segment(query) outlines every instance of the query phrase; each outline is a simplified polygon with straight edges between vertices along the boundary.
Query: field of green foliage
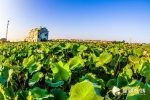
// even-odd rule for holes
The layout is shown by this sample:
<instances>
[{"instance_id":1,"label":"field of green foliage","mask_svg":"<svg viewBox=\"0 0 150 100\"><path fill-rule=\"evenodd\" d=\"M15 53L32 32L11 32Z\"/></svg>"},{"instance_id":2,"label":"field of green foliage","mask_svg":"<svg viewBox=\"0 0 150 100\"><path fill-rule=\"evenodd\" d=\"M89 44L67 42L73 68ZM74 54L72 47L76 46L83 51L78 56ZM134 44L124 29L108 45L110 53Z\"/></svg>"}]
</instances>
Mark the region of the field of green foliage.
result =
<instances>
[{"instance_id":1,"label":"field of green foliage","mask_svg":"<svg viewBox=\"0 0 150 100\"><path fill-rule=\"evenodd\" d=\"M46 42L40 43L10 43L0 44L0 100L150 100L150 46L144 46L136 44L130 44L114 43L110 44L104 43L88 43L84 42L80 43L58 42Z\"/></svg>"}]
</instances>

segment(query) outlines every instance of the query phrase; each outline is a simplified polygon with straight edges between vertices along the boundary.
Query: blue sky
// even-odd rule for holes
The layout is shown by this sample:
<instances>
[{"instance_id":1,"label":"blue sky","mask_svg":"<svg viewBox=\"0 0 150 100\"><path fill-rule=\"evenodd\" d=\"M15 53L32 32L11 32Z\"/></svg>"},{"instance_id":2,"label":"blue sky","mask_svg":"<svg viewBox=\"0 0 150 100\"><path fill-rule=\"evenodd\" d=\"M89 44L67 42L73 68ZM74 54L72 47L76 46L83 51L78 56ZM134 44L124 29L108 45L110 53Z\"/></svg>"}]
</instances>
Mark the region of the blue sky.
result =
<instances>
[{"instance_id":1,"label":"blue sky","mask_svg":"<svg viewBox=\"0 0 150 100\"><path fill-rule=\"evenodd\" d=\"M29 31L32 29L40 27L40 26L45 27L49 30L49 39L61 39L59 38L68 39L89 39L104 40L108 40L112 41L115 40L120 41L124 40L128 43L132 38L132 42L143 43L150 43L150 0L1 0L0 3L0 38L5 37L6 31L7 20L10 20L8 35L8 39L12 41L18 41L16 40L22 41L25 37L29 35Z\"/></svg>"}]
</instances>

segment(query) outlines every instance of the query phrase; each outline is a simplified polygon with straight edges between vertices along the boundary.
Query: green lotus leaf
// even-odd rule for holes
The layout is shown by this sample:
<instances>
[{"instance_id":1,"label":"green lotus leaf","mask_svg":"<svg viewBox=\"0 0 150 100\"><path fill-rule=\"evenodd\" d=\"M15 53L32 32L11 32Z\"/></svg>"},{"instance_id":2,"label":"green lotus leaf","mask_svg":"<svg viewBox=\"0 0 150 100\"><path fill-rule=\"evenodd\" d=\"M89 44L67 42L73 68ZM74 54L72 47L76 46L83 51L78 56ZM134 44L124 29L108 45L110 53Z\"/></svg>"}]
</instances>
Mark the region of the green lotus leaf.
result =
<instances>
[{"instance_id":1,"label":"green lotus leaf","mask_svg":"<svg viewBox=\"0 0 150 100\"><path fill-rule=\"evenodd\" d=\"M54 61L52 59L46 59L45 64L50 64Z\"/></svg>"},{"instance_id":2,"label":"green lotus leaf","mask_svg":"<svg viewBox=\"0 0 150 100\"><path fill-rule=\"evenodd\" d=\"M5 57L2 55L0 55L0 63L1 65L3 60L4 62Z\"/></svg>"},{"instance_id":3,"label":"green lotus leaf","mask_svg":"<svg viewBox=\"0 0 150 100\"><path fill-rule=\"evenodd\" d=\"M117 86L117 80L115 79L111 79L107 82L107 87L108 85L109 89L111 89L115 86Z\"/></svg>"},{"instance_id":4,"label":"green lotus leaf","mask_svg":"<svg viewBox=\"0 0 150 100\"><path fill-rule=\"evenodd\" d=\"M112 60L111 61L110 65L114 67L115 67L118 60L119 56L114 56Z\"/></svg>"},{"instance_id":5,"label":"green lotus leaf","mask_svg":"<svg viewBox=\"0 0 150 100\"><path fill-rule=\"evenodd\" d=\"M111 98L107 95L106 95L104 100L111 100L113 99L109 99Z\"/></svg>"},{"instance_id":6,"label":"green lotus leaf","mask_svg":"<svg viewBox=\"0 0 150 100\"><path fill-rule=\"evenodd\" d=\"M67 81L71 75L70 68L69 70L69 65L68 64L64 64L60 61L57 63L52 63L51 68L51 69L53 73L53 75L54 81L58 81L62 80Z\"/></svg>"},{"instance_id":7,"label":"green lotus leaf","mask_svg":"<svg viewBox=\"0 0 150 100\"><path fill-rule=\"evenodd\" d=\"M64 81L59 81L54 83L50 80L48 80L44 81L52 87L58 87L63 85L64 83Z\"/></svg>"},{"instance_id":8,"label":"green lotus leaf","mask_svg":"<svg viewBox=\"0 0 150 100\"><path fill-rule=\"evenodd\" d=\"M124 70L124 73L130 78L132 78L133 73L132 70L133 69L128 69Z\"/></svg>"},{"instance_id":9,"label":"green lotus leaf","mask_svg":"<svg viewBox=\"0 0 150 100\"><path fill-rule=\"evenodd\" d=\"M118 47L113 47L115 48L110 48L110 52L114 53L112 54L117 54L119 51Z\"/></svg>"},{"instance_id":10,"label":"green lotus leaf","mask_svg":"<svg viewBox=\"0 0 150 100\"><path fill-rule=\"evenodd\" d=\"M12 99L16 96L15 95L14 89L10 86L7 88L5 87L4 89L5 95L7 98Z\"/></svg>"},{"instance_id":11,"label":"green lotus leaf","mask_svg":"<svg viewBox=\"0 0 150 100\"><path fill-rule=\"evenodd\" d=\"M7 67L3 67L1 71L0 69L0 83L4 84L3 85L7 82L9 82L12 76L13 71L14 70Z\"/></svg>"},{"instance_id":12,"label":"green lotus leaf","mask_svg":"<svg viewBox=\"0 0 150 100\"><path fill-rule=\"evenodd\" d=\"M60 45L63 49L66 45L63 41L63 44L61 41Z\"/></svg>"},{"instance_id":13,"label":"green lotus leaf","mask_svg":"<svg viewBox=\"0 0 150 100\"><path fill-rule=\"evenodd\" d=\"M72 45L69 43L62 42L64 43L60 43L60 45L62 48L63 49L67 49Z\"/></svg>"},{"instance_id":14,"label":"green lotus leaf","mask_svg":"<svg viewBox=\"0 0 150 100\"><path fill-rule=\"evenodd\" d=\"M144 100L150 100L150 95L149 97L150 93L150 85L146 83L144 88L141 88L144 90L141 92L144 92L142 96L141 100L143 99Z\"/></svg>"},{"instance_id":15,"label":"green lotus leaf","mask_svg":"<svg viewBox=\"0 0 150 100\"><path fill-rule=\"evenodd\" d=\"M12 85L13 87L13 89L18 89L19 85L16 81L17 80L11 79L9 82L11 87Z\"/></svg>"},{"instance_id":16,"label":"green lotus leaf","mask_svg":"<svg viewBox=\"0 0 150 100\"><path fill-rule=\"evenodd\" d=\"M32 55L33 54L33 50L29 49L31 50L28 50L28 57Z\"/></svg>"},{"instance_id":17,"label":"green lotus leaf","mask_svg":"<svg viewBox=\"0 0 150 100\"><path fill-rule=\"evenodd\" d=\"M135 64L133 67L134 73L138 72L136 71L138 71L139 73L142 68L142 64Z\"/></svg>"},{"instance_id":18,"label":"green lotus leaf","mask_svg":"<svg viewBox=\"0 0 150 100\"><path fill-rule=\"evenodd\" d=\"M126 86L130 87L139 86L141 83L141 81L139 80L132 80L132 82Z\"/></svg>"},{"instance_id":19,"label":"green lotus leaf","mask_svg":"<svg viewBox=\"0 0 150 100\"><path fill-rule=\"evenodd\" d=\"M136 55L141 56L143 53L141 48L137 48L139 49L135 48L133 51Z\"/></svg>"},{"instance_id":20,"label":"green lotus leaf","mask_svg":"<svg viewBox=\"0 0 150 100\"><path fill-rule=\"evenodd\" d=\"M40 59L44 59L45 57L45 56L42 52L40 55Z\"/></svg>"},{"instance_id":21,"label":"green lotus leaf","mask_svg":"<svg viewBox=\"0 0 150 100\"><path fill-rule=\"evenodd\" d=\"M28 78L29 73L27 72L25 72L23 77L24 81L28 80L29 76Z\"/></svg>"},{"instance_id":22,"label":"green lotus leaf","mask_svg":"<svg viewBox=\"0 0 150 100\"><path fill-rule=\"evenodd\" d=\"M2 64L0 64L0 73L3 68Z\"/></svg>"},{"instance_id":23,"label":"green lotus leaf","mask_svg":"<svg viewBox=\"0 0 150 100\"><path fill-rule=\"evenodd\" d=\"M96 92L92 83L90 82L85 80L85 81L78 83L73 86L71 86L70 95L70 96L69 100L102 100L105 99L97 94L96 93Z\"/></svg>"},{"instance_id":24,"label":"green lotus leaf","mask_svg":"<svg viewBox=\"0 0 150 100\"><path fill-rule=\"evenodd\" d=\"M77 55L79 51L78 50L79 44L74 44L72 48L72 51L74 55Z\"/></svg>"},{"instance_id":25,"label":"green lotus leaf","mask_svg":"<svg viewBox=\"0 0 150 100\"><path fill-rule=\"evenodd\" d=\"M89 55L88 60L90 64L97 62L96 61L96 56L94 54L90 54L92 55Z\"/></svg>"},{"instance_id":26,"label":"green lotus leaf","mask_svg":"<svg viewBox=\"0 0 150 100\"><path fill-rule=\"evenodd\" d=\"M146 78L146 83L150 85L150 73Z\"/></svg>"},{"instance_id":27,"label":"green lotus leaf","mask_svg":"<svg viewBox=\"0 0 150 100\"><path fill-rule=\"evenodd\" d=\"M71 44L69 43L64 43L66 44L65 49L67 49L71 47Z\"/></svg>"},{"instance_id":28,"label":"green lotus leaf","mask_svg":"<svg viewBox=\"0 0 150 100\"><path fill-rule=\"evenodd\" d=\"M103 64L105 64L109 63L112 59L112 54L106 52L102 52L104 53L101 53L99 57L97 59L98 62L96 63L96 67L103 66Z\"/></svg>"},{"instance_id":29,"label":"green lotus leaf","mask_svg":"<svg viewBox=\"0 0 150 100\"><path fill-rule=\"evenodd\" d=\"M0 83L4 85L7 81L7 78L5 78L1 76L0 77Z\"/></svg>"},{"instance_id":30,"label":"green lotus leaf","mask_svg":"<svg viewBox=\"0 0 150 100\"><path fill-rule=\"evenodd\" d=\"M0 100L6 100L6 96L5 96L4 92L3 88L4 89L3 85L0 83Z\"/></svg>"},{"instance_id":31,"label":"green lotus leaf","mask_svg":"<svg viewBox=\"0 0 150 100\"><path fill-rule=\"evenodd\" d=\"M120 88L127 85L128 84L128 80L124 77L123 76L119 76L117 79L117 86Z\"/></svg>"},{"instance_id":32,"label":"green lotus leaf","mask_svg":"<svg viewBox=\"0 0 150 100\"><path fill-rule=\"evenodd\" d=\"M4 93L3 95L0 91L0 100L5 100L5 98Z\"/></svg>"},{"instance_id":33,"label":"green lotus leaf","mask_svg":"<svg viewBox=\"0 0 150 100\"><path fill-rule=\"evenodd\" d=\"M96 78L96 75L92 73L87 73L79 79L81 81L79 82L86 80L91 81L89 82L95 83L99 86L100 86L101 89L104 89L105 87L104 81L102 79Z\"/></svg>"},{"instance_id":34,"label":"green lotus leaf","mask_svg":"<svg viewBox=\"0 0 150 100\"><path fill-rule=\"evenodd\" d=\"M47 55L50 51L50 49L49 48L45 48L45 50L42 50L46 52Z\"/></svg>"},{"instance_id":35,"label":"green lotus leaf","mask_svg":"<svg viewBox=\"0 0 150 100\"><path fill-rule=\"evenodd\" d=\"M115 73L113 69L105 66L103 66L104 70L106 70L106 74L109 74L114 75Z\"/></svg>"},{"instance_id":36,"label":"green lotus leaf","mask_svg":"<svg viewBox=\"0 0 150 100\"><path fill-rule=\"evenodd\" d=\"M96 83L97 81L96 75L92 73L87 73L79 79L80 81L89 80L91 82L92 82Z\"/></svg>"},{"instance_id":37,"label":"green lotus leaf","mask_svg":"<svg viewBox=\"0 0 150 100\"><path fill-rule=\"evenodd\" d=\"M141 57L141 63L147 62L147 58L145 57Z\"/></svg>"},{"instance_id":38,"label":"green lotus leaf","mask_svg":"<svg viewBox=\"0 0 150 100\"><path fill-rule=\"evenodd\" d=\"M77 50L81 52L85 51L86 49L87 51L87 47L84 45L80 45L78 49Z\"/></svg>"},{"instance_id":39,"label":"green lotus leaf","mask_svg":"<svg viewBox=\"0 0 150 100\"><path fill-rule=\"evenodd\" d=\"M16 60L15 54L13 54L9 57L9 61L11 61L11 62L15 60Z\"/></svg>"},{"instance_id":40,"label":"green lotus leaf","mask_svg":"<svg viewBox=\"0 0 150 100\"><path fill-rule=\"evenodd\" d=\"M38 88L40 87L36 87L34 88L29 90L29 94L31 94L28 96L31 96L35 99L41 99L50 97L54 97L52 96L54 95L48 94L48 91L44 89Z\"/></svg>"},{"instance_id":41,"label":"green lotus leaf","mask_svg":"<svg viewBox=\"0 0 150 100\"><path fill-rule=\"evenodd\" d=\"M33 64L29 66L28 70L30 74L31 74L40 70L42 66L40 63L33 63Z\"/></svg>"},{"instance_id":42,"label":"green lotus leaf","mask_svg":"<svg viewBox=\"0 0 150 100\"><path fill-rule=\"evenodd\" d=\"M28 90L22 91L23 90L18 90L16 93L16 95L15 100L27 100L28 94Z\"/></svg>"},{"instance_id":43,"label":"green lotus leaf","mask_svg":"<svg viewBox=\"0 0 150 100\"><path fill-rule=\"evenodd\" d=\"M53 50L54 54L57 54L63 50L61 48L57 46L58 47L54 47Z\"/></svg>"},{"instance_id":44,"label":"green lotus leaf","mask_svg":"<svg viewBox=\"0 0 150 100\"><path fill-rule=\"evenodd\" d=\"M128 96L127 95L126 100L141 100L139 97L139 95L135 95L133 96Z\"/></svg>"},{"instance_id":45,"label":"green lotus leaf","mask_svg":"<svg viewBox=\"0 0 150 100\"><path fill-rule=\"evenodd\" d=\"M150 57L146 57L147 61L149 61L150 63Z\"/></svg>"},{"instance_id":46,"label":"green lotus leaf","mask_svg":"<svg viewBox=\"0 0 150 100\"><path fill-rule=\"evenodd\" d=\"M24 68L28 67L29 66L35 62L35 56L33 55L28 58L24 58L23 60L23 64L22 62Z\"/></svg>"},{"instance_id":47,"label":"green lotus leaf","mask_svg":"<svg viewBox=\"0 0 150 100\"><path fill-rule=\"evenodd\" d=\"M70 69L72 69L72 70L78 66L78 65L83 64L83 60L77 56L73 57L75 58L71 58L67 64L68 64Z\"/></svg>"},{"instance_id":48,"label":"green lotus leaf","mask_svg":"<svg viewBox=\"0 0 150 100\"><path fill-rule=\"evenodd\" d=\"M143 63L141 71L140 69L140 74L143 76L147 77L150 73L150 63L146 62L144 63Z\"/></svg>"},{"instance_id":49,"label":"green lotus leaf","mask_svg":"<svg viewBox=\"0 0 150 100\"><path fill-rule=\"evenodd\" d=\"M51 93L54 97L47 98L50 100L67 100L68 98L66 92L65 93L62 89L58 88L53 88L50 93Z\"/></svg>"},{"instance_id":50,"label":"green lotus leaf","mask_svg":"<svg viewBox=\"0 0 150 100\"><path fill-rule=\"evenodd\" d=\"M44 76L42 72L36 72L32 77L32 79L30 79L28 84L30 85L28 86L32 86L36 83L42 78L44 77L42 76Z\"/></svg>"},{"instance_id":51,"label":"green lotus leaf","mask_svg":"<svg viewBox=\"0 0 150 100\"><path fill-rule=\"evenodd\" d=\"M58 60L60 60L64 57L64 53L63 52L58 52L60 53L56 53L58 54L53 56Z\"/></svg>"},{"instance_id":52,"label":"green lotus leaf","mask_svg":"<svg viewBox=\"0 0 150 100\"><path fill-rule=\"evenodd\" d=\"M128 59L125 57L120 57L120 58L119 62L123 62L126 63Z\"/></svg>"},{"instance_id":53,"label":"green lotus leaf","mask_svg":"<svg viewBox=\"0 0 150 100\"><path fill-rule=\"evenodd\" d=\"M134 55L129 55L128 60L133 63L135 63L133 64L139 63L140 59L138 56Z\"/></svg>"},{"instance_id":54,"label":"green lotus leaf","mask_svg":"<svg viewBox=\"0 0 150 100\"><path fill-rule=\"evenodd\" d=\"M5 58L4 63L1 64L4 66L12 66L11 61L8 59L10 58L6 59Z\"/></svg>"},{"instance_id":55,"label":"green lotus leaf","mask_svg":"<svg viewBox=\"0 0 150 100\"><path fill-rule=\"evenodd\" d=\"M92 49L92 50L97 58L98 57L100 56L100 51L96 48Z\"/></svg>"}]
</instances>

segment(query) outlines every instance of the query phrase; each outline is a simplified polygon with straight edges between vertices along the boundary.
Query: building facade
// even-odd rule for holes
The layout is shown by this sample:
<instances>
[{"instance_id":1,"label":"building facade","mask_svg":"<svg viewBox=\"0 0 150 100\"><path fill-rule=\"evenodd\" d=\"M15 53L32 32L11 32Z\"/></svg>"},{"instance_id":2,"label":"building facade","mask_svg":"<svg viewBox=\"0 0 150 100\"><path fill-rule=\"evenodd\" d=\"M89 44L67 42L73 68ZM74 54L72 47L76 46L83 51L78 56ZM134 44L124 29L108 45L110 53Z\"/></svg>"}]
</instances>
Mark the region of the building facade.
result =
<instances>
[{"instance_id":1,"label":"building facade","mask_svg":"<svg viewBox=\"0 0 150 100\"><path fill-rule=\"evenodd\" d=\"M48 37L49 31L44 27L42 28L41 26L40 28L36 28L31 30L30 29L29 36L24 39L24 41L31 42L35 42L48 41Z\"/></svg>"}]
</instances>

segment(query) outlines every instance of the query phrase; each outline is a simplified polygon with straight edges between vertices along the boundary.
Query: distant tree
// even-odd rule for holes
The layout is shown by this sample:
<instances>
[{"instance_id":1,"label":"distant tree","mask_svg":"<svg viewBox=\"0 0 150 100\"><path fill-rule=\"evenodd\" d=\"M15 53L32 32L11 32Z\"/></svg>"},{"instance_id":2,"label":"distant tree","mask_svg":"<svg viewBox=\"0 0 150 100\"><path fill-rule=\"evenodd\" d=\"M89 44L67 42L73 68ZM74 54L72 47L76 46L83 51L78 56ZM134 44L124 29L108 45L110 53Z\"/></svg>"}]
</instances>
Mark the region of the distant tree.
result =
<instances>
[{"instance_id":1,"label":"distant tree","mask_svg":"<svg viewBox=\"0 0 150 100\"><path fill-rule=\"evenodd\" d=\"M122 43L125 43L125 40L123 40Z\"/></svg>"},{"instance_id":2,"label":"distant tree","mask_svg":"<svg viewBox=\"0 0 150 100\"><path fill-rule=\"evenodd\" d=\"M48 41L44 38L45 39L41 39L41 42L45 42Z\"/></svg>"},{"instance_id":3,"label":"distant tree","mask_svg":"<svg viewBox=\"0 0 150 100\"><path fill-rule=\"evenodd\" d=\"M118 43L115 41L115 40L111 42L113 43Z\"/></svg>"},{"instance_id":4,"label":"distant tree","mask_svg":"<svg viewBox=\"0 0 150 100\"><path fill-rule=\"evenodd\" d=\"M27 42L26 38L25 40L24 38L24 42Z\"/></svg>"}]
</instances>

